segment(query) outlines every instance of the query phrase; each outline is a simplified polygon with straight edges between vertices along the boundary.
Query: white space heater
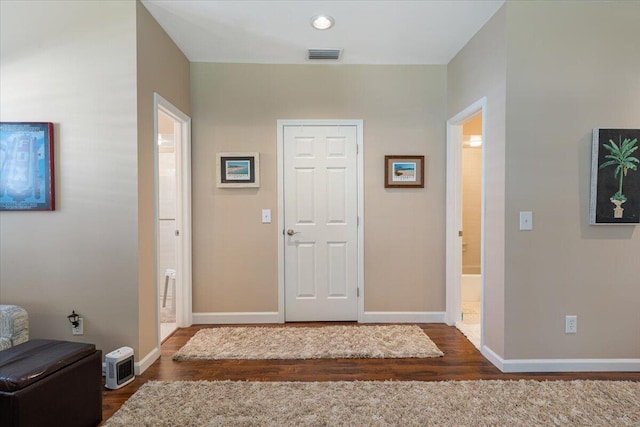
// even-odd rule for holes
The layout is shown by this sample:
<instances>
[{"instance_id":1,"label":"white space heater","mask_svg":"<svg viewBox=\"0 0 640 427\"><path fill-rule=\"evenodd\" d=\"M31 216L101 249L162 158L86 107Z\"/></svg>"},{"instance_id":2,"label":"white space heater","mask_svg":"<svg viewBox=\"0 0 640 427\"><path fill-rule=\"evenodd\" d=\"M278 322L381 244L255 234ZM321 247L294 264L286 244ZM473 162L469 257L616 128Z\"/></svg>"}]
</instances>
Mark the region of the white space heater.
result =
<instances>
[{"instance_id":1,"label":"white space heater","mask_svg":"<svg viewBox=\"0 0 640 427\"><path fill-rule=\"evenodd\" d=\"M106 374L105 387L111 389L117 389L122 387L134 380L134 352L132 348L128 347L122 347L109 353L105 356Z\"/></svg>"}]
</instances>

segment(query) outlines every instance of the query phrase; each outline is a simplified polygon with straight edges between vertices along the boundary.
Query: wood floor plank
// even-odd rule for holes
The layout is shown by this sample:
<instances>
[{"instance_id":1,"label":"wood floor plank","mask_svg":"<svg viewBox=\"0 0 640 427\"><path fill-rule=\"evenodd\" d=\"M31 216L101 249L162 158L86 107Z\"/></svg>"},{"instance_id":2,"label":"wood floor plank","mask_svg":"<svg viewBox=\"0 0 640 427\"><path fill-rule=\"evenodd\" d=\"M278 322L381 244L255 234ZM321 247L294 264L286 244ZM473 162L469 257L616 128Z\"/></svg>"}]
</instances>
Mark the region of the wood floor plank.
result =
<instances>
[{"instance_id":1,"label":"wood floor plank","mask_svg":"<svg viewBox=\"0 0 640 427\"><path fill-rule=\"evenodd\" d=\"M450 380L509 379L547 379L562 380L587 379L640 381L640 374L619 372L507 374L502 373L486 359L479 352L456 328L441 324L419 324L425 332L444 353L444 357L420 359L327 359L305 360L221 360L173 361L172 356L180 348L200 329L221 326L207 325L198 325L178 330L163 343L160 358L132 383L118 390L103 390L103 420L107 420L141 385L150 380L238 380L261 381L320 381L365 380L441 381ZM325 323L302 323L286 324L286 327L319 326L348 323ZM272 325L279 328L283 325Z\"/></svg>"}]
</instances>

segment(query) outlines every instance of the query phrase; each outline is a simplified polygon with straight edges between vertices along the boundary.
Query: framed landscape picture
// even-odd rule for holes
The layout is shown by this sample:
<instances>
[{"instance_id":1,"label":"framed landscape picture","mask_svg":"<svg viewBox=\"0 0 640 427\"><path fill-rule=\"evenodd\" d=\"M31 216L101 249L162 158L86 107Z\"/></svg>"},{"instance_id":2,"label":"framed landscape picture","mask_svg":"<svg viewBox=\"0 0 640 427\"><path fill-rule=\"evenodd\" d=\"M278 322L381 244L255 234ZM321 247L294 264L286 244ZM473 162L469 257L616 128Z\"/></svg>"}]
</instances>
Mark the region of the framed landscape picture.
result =
<instances>
[{"instance_id":1,"label":"framed landscape picture","mask_svg":"<svg viewBox=\"0 0 640 427\"><path fill-rule=\"evenodd\" d=\"M228 152L226 153L218 153L216 157L217 187L224 188L254 188L260 186L259 171L259 152Z\"/></svg>"},{"instance_id":2,"label":"framed landscape picture","mask_svg":"<svg viewBox=\"0 0 640 427\"><path fill-rule=\"evenodd\" d=\"M39 211L55 209L54 178L53 133L53 124L41 122L0 122L0 211Z\"/></svg>"},{"instance_id":3,"label":"framed landscape picture","mask_svg":"<svg viewBox=\"0 0 640 427\"><path fill-rule=\"evenodd\" d=\"M593 132L590 213L590 224L594 225L603 224L640 224L640 170L640 153L638 149L638 141L640 137L640 129L614 129L594 128Z\"/></svg>"},{"instance_id":4,"label":"framed landscape picture","mask_svg":"<svg viewBox=\"0 0 640 427\"><path fill-rule=\"evenodd\" d=\"M385 158L385 188L424 188L424 166L425 156L387 155Z\"/></svg>"}]
</instances>

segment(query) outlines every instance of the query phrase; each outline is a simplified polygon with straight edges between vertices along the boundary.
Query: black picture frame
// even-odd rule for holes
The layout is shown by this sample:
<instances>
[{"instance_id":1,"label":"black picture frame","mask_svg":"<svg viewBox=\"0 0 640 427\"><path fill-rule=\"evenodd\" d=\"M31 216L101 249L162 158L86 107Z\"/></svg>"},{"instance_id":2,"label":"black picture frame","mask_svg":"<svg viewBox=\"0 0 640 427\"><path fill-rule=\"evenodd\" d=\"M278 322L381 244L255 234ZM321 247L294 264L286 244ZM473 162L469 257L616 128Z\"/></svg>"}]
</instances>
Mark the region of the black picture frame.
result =
<instances>
[{"instance_id":1,"label":"black picture frame","mask_svg":"<svg viewBox=\"0 0 640 427\"><path fill-rule=\"evenodd\" d=\"M590 212L590 224L595 225L608 224L631 225L640 223L640 153L638 146L640 139L640 129L619 129L593 128Z\"/></svg>"},{"instance_id":2,"label":"black picture frame","mask_svg":"<svg viewBox=\"0 0 640 427\"><path fill-rule=\"evenodd\" d=\"M259 161L259 153L255 152L223 152L216 155L217 187L222 188L255 188L260 186Z\"/></svg>"}]
</instances>

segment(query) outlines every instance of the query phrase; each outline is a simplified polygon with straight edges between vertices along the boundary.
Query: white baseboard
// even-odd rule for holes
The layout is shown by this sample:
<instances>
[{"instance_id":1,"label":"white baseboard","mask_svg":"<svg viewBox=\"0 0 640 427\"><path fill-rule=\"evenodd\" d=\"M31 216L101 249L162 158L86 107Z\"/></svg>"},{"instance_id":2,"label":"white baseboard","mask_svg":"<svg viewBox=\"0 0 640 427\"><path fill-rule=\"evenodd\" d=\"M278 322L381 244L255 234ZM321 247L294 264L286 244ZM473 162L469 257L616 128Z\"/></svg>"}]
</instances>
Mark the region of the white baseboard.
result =
<instances>
[{"instance_id":1,"label":"white baseboard","mask_svg":"<svg viewBox=\"0 0 640 427\"><path fill-rule=\"evenodd\" d=\"M363 323L445 323L445 312L364 312L361 321Z\"/></svg>"},{"instance_id":2,"label":"white baseboard","mask_svg":"<svg viewBox=\"0 0 640 427\"><path fill-rule=\"evenodd\" d=\"M504 373L552 372L640 372L640 359L507 359L503 359L485 345L482 350L482 354L493 364Z\"/></svg>"},{"instance_id":3,"label":"white baseboard","mask_svg":"<svg viewBox=\"0 0 640 427\"><path fill-rule=\"evenodd\" d=\"M487 359L502 372L504 372L504 360L496 353L486 345L482 346L480 351L483 356Z\"/></svg>"},{"instance_id":4,"label":"white baseboard","mask_svg":"<svg viewBox=\"0 0 640 427\"><path fill-rule=\"evenodd\" d=\"M278 312L224 312L222 313L193 313L193 324L252 324L285 323ZM444 323L445 316L445 312L365 312L361 321L363 323Z\"/></svg>"},{"instance_id":5,"label":"white baseboard","mask_svg":"<svg viewBox=\"0 0 640 427\"><path fill-rule=\"evenodd\" d=\"M193 324L251 324L284 323L278 312L222 312L220 313L193 313Z\"/></svg>"},{"instance_id":6,"label":"white baseboard","mask_svg":"<svg viewBox=\"0 0 640 427\"><path fill-rule=\"evenodd\" d=\"M154 363L161 355L160 349L156 347L143 358L137 362L134 363L134 371L135 375L140 375Z\"/></svg>"}]
</instances>

